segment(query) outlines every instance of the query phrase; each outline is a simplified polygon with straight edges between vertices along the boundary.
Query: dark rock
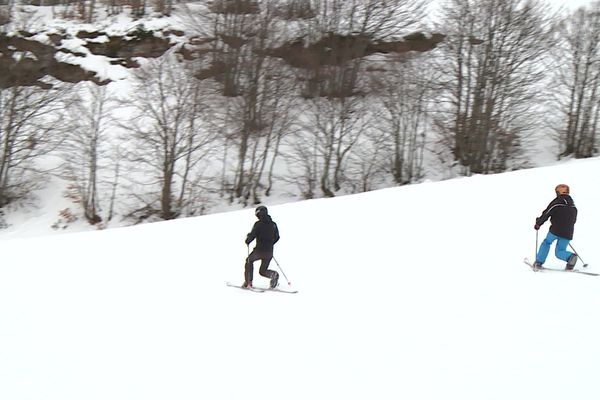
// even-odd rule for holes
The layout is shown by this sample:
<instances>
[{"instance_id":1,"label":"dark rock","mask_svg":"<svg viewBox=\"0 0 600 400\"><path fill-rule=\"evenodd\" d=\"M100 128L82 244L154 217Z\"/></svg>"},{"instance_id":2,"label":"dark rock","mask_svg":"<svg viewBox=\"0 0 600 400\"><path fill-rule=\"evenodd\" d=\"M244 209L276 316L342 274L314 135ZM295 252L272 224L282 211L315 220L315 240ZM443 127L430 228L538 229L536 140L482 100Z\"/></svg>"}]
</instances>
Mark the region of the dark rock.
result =
<instances>
[{"instance_id":1,"label":"dark rock","mask_svg":"<svg viewBox=\"0 0 600 400\"><path fill-rule=\"evenodd\" d=\"M105 36L105 34L100 32L93 32L83 31L79 31L76 35L77 38L84 39L95 39L101 36Z\"/></svg>"},{"instance_id":2,"label":"dark rock","mask_svg":"<svg viewBox=\"0 0 600 400\"><path fill-rule=\"evenodd\" d=\"M48 36L50 44L42 43L34 39L35 34L24 31L20 31L17 36L10 36L4 33L0 33L0 88L7 88L15 86L38 86L44 88L50 88L50 84L40 81L46 76L51 76L61 81L73 83L84 81L91 81L101 85L109 83L109 80L103 80L96 76L96 72L88 71L78 65L57 61L55 57L56 53L60 52L80 58L86 57L86 53L60 48L62 41L68 38L65 34L59 34L53 33ZM168 38L155 36L154 32L139 28L123 37L108 37L104 32L95 32L79 31L76 36L84 40L93 40L106 35L109 41L101 43L90 41L85 44L92 54L104 56L115 59L110 62L128 68L139 68L139 63L133 59L136 57L151 58L159 57L173 46Z\"/></svg>"},{"instance_id":3,"label":"dark rock","mask_svg":"<svg viewBox=\"0 0 600 400\"><path fill-rule=\"evenodd\" d=\"M350 35L346 36L330 33L318 41L307 46L302 39L297 39L278 48L267 50L267 55L280 58L290 65L298 68L313 69L328 65L335 66L340 66L351 60L365 57L375 53L404 53L410 51L417 51L422 52L434 49L439 43L443 41L445 36L441 34L434 34L428 37L422 33L411 34L398 41L385 42L381 41L376 42L366 35Z\"/></svg>"},{"instance_id":4,"label":"dark rock","mask_svg":"<svg viewBox=\"0 0 600 400\"><path fill-rule=\"evenodd\" d=\"M0 88L4 89L16 86L37 86L43 88L48 88L52 85L41 81L46 76L50 76L65 82L78 82L86 80L101 84L109 83L98 78L94 72L84 70L80 66L57 61L55 56L58 51L56 47L23 37L11 36L0 33ZM26 56L30 53L34 56Z\"/></svg>"},{"instance_id":5,"label":"dark rock","mask_svg":"<svg viewBox=\"0 0 600 400\"><path fill-rule=\"evenodd\" d=\"M235 14L239 15L252 14L256 14L260 12L260 8L257 2L252 0L214 0L209 3L209 7L212 12L220 14Z\"/></svg>"}]
</instances>

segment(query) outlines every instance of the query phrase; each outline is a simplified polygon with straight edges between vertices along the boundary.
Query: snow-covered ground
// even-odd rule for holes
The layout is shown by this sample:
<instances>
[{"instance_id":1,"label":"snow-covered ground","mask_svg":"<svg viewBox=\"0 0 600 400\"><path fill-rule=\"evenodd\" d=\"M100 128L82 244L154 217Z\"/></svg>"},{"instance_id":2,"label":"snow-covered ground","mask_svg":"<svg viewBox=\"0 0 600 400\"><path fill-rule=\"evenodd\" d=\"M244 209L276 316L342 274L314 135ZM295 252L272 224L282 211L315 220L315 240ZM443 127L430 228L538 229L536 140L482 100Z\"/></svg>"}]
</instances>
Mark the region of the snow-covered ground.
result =
<instances>
[{"instance_id":1,"label":"snow-covered ground","mask_svg":"<svg viewBox=\"0 0 600 400\"><path fill-rule=\"evenodd\" d=\"M520 260L533 257L535 242L534 221L552 198L555 184L568 183L580 212L573 244L593 271L600 272L594 229L599 219L600 190L597 183L600 158L491 176L480 176L389 189L358 195L285 204L279 198L267 204L283 235L275 256L299 294L253 293L225 287L227 281L242 283L246 248L243 241L255 220L251 209L167 222L96 231L81 220L68 224L68 229L52 229L52 225L63 226L57 211L77 207L64 197L64 182L51 177L36 206L10 210L7 229L0 231L0 400L15 400L360 399L492 399L597 400L600 396L600 334L600 277L561 273L533 273ZM127 71L90 55L84 66L116 81L108 85L115 91L128 91ZM136 25L130 19L106 21L106 29L122 32ZM553 150L536 156L538 166L553 162ZM550 256L547 265L558 267L564 264ZM81 42L74 40L69 49L81 50ZM255 272L257 285L268 283ZM69 31L69 22L53 20ZM547 231L547 223L540 232L540 242Z\"/></svg>"},{"instance_id":2,"label":"snow-covered ground","mask_svg":"<svg viewBox=\"0 0 600 400\"><path fill-rule=\"evenodd\" d=\"M117 229L0 240L0 400L83 400L388 399L492 399L597 400L600 396L600 321L600 277L566 273L533 273L521 260L533 256L535 243L534 221L554 195L553 188L557 183L568 183L580 212L573 243L592 271L600 271L596 229L600 216L600 190L597 184L600 159L588 159L537 169L415 185L344 197L270 206L270 212L283 235L274 255L299 294L255 293L227 287L226 281L243 282L244 239L255 220L252 209ZM39 215L29 222L31 230L45 216ZM550 255L547 266L564 265ZM547 231L548 223L540 230L540 241ZM255 284L267 284L256 273Z\"/></svg>"}]
</instances>

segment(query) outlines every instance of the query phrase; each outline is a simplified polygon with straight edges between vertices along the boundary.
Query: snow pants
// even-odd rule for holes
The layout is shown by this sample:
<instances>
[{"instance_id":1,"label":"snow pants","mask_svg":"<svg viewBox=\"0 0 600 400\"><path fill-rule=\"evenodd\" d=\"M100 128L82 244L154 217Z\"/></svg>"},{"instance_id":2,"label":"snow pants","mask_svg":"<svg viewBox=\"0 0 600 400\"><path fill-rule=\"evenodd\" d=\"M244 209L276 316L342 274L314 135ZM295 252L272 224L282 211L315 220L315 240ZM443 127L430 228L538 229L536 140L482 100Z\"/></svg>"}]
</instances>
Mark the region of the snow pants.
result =
<instances>
[{"instance_id":1,"label":"snow pants","mask_svg":"<svg viewBox=\"0 0 600 400\"><path fill-rule=\"evenodd\" d=\"M252 285L253 277L253 272L254 270L253 263L261 259L261 264L259 270L259 274L267 278L272 279L278 273L268 269L270 263L273 256L273 252L268 250L263 250L255 248L249 255L246 260L245 267L245 282Z\"/></svg>"},{"instance_id":2,"label":"snow pants","mask_svg":"<svg viewBox=\"0 0 600 400\"><path fill-rule=\"evenodd\" d=\"M556 257L564 261L568 261L573 253L566 250L570 240L556 235L550 232L548 232L547 236L542 242L539 248L538 252L536 256L536 261L542 264L545 262L549 252L551 246L554 241L557 241L555 249L555 253Z\"/></svg>"}]
</instances>

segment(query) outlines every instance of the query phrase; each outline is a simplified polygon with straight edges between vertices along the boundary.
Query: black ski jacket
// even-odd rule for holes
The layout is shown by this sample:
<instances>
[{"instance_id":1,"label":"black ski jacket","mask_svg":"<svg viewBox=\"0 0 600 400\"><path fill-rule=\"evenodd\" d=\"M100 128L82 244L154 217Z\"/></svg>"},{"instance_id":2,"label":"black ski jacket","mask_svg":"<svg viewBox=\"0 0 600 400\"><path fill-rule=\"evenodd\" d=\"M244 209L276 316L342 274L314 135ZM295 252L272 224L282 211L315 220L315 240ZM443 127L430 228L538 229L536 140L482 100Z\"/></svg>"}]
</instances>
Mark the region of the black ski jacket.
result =
<instances>
[{"instance_id":1,"label":"black ski jacket","mask_svg":"<svg viewBox=\"0 0 600 400\"><path fill-rule=\"evenodd\" d=\"M256 238L256 250L272 252L274 245L280 238L278 228L276 224L269 215L263 215L254 225L250 233L248 233L245 243L250 244Z\"/></svg>"},{"instance_id":2,"label":"black ski jacket","mask_svg":"<svg viewBox=\"0 0 600 400\"><path fill-rule=\"evenodd\" d=\"M573 237L574 227L577 217L577 208L575 207L573 199L568 195L559 195L551 202L543 212L541 216L536 219L536 225L540 226L550 218L551 222L550 232L558 236L571 240Z\"/></svg>"}]
</instances>

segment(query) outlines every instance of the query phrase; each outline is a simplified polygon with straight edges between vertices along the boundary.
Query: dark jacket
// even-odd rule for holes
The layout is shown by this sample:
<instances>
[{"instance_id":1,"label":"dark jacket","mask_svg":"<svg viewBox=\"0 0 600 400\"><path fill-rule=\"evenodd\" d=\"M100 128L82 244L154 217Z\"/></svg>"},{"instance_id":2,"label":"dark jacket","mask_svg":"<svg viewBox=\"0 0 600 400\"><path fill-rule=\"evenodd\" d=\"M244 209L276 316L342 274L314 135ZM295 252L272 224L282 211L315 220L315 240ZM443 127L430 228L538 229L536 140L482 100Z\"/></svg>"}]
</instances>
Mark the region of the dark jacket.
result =
<instances>
[{"instance_id":1,"label":"dark jacket","mask_svg":"<svg viewBox=\"0 0 600 400\"><path fill-rule=\"evenodd\" d=\"M256 238L256 250L271 252L273 251L273 246L280 239L278 228L276 224L269 215L261 215L258 221L254 225L250 233L248 233L245 243L250 244Z\"/></svg>"},{"instance_id":2,"label":"dark jacket","mask_svg":"<svg viewBox=\"0 0 600 400\"><path fill-rule=\"evenodd\" d=\"M550 218L551 222L550 232L558 236L571 240L573 237L574 227L577 217L577 209L574 204L573 199L568 195L559 195L553 200L543 212L541 216L536 219L536 225L540 226Z\"/></svg>"}]
</instances>

